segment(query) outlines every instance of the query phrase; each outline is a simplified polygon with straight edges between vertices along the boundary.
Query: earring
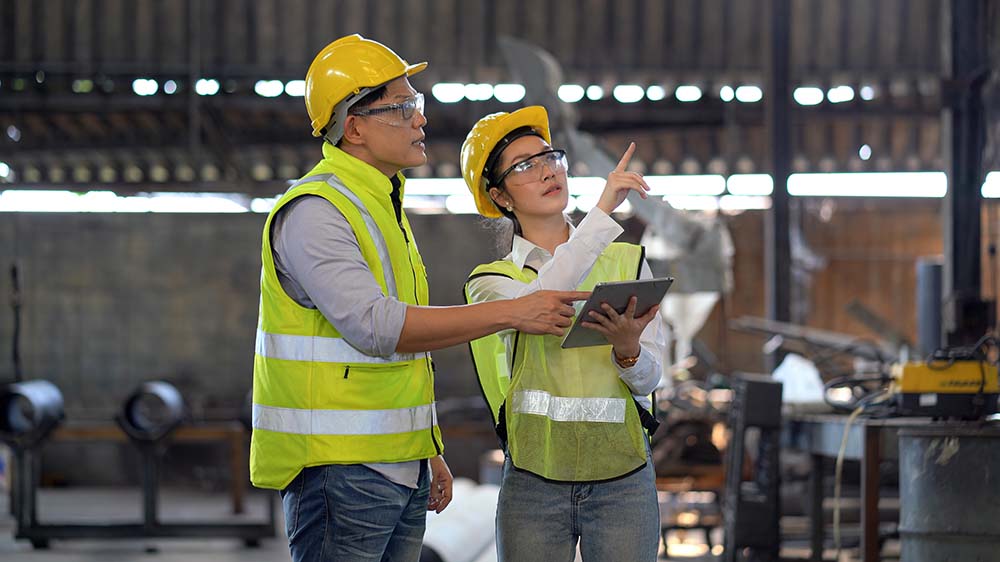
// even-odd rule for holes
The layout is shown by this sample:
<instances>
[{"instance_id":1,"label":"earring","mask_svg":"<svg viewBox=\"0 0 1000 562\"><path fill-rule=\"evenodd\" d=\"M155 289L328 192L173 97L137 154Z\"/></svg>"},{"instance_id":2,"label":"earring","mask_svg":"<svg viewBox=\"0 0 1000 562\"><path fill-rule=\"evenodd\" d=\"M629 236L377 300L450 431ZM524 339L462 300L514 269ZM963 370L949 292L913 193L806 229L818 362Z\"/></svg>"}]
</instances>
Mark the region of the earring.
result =
<instances>
[{"instance_id":1,"label":"earring","mask_svg":"<svg viewBox=\"0 0 1000 562\"><path fill-rule=\"evenodd\" d=\"M508 212L512 212L513 211L513 207L510 205L508 205L507 204L506 209Z\"/></svg>"}]
</instances>

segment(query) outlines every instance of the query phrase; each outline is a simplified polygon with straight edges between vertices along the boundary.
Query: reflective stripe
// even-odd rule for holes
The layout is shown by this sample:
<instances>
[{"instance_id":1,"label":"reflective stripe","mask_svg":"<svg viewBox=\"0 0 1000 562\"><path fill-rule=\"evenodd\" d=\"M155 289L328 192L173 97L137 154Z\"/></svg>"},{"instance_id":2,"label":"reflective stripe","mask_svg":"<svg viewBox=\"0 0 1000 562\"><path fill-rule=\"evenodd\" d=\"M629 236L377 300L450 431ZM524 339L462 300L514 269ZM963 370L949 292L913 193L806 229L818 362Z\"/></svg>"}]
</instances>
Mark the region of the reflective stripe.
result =
<instances>
[{"instance_id":1,"label":"reflective stripe","mask_svg":"<svg viewBox=\"0 0 1000 562\"><path fill-rule=\"evenodd\" d=\"M298 186L307 183L318 181L324 182L346 197L357 208L365 223L370 236L375 245L380 261L383 265L383 273L385 284L390 296L398 299L398 294L387 245L381 231L366 207L353 191L348 188L335 174L329 173L311 176L301 179L292 185L289 189L293 189Z\"/></svg>"},{"instance_id":2,"label":"reflective stripe","mask_svg":"<svg viewBox=\"0 0 1000 562\"><path fill-rule=\"evenodd\" d=\"M263 357L286 360L337 363L366 363L379 364L405 362L424 358L427 353L411 354L397 353L386 357L370 356L354 348L345 340L340 338L267 333L258 327L255 348L257 354Z\"/></svg>"},{"instance_id":3,"label":"reflective stripe","mask_svg":"<svg viewBox=\"0 0 1000 562\"><path fill-rule=\"evenodd\" d=\"M437 424L437 417L434 403L409 408L378 410L319 410L297 409L253 404L252 415L252 428L291 434L310 435L380 435L404 433L429 429Z\"/></svg>"},{"instance_id":4,"label":"reflective stripe","mask_svg":"<svg viewBox=\"0 0 1000 562\"><path fill-rule=\"evenodd\" d=\"M370 235L376 247L382 267L385 283L390 296L398 299L398 294L390 257L386 242L381 231L362 201L344 184L333 173L325 182L350 200L359 211L364 220Z\"/></svg>"},{"instance_id":5,"label":"reflective stripe","mask_svg":"<svg viewBox=\"0 0 1000 562\"><path fill-rule=\"evenodd\" d=\"M619 398L576 398L553 396L546 392L538 390L516 391L513 396L512 405L513 410L517 413L543 415L554 421L624 423L627 400Z\"/></svg>"}]
</instances>

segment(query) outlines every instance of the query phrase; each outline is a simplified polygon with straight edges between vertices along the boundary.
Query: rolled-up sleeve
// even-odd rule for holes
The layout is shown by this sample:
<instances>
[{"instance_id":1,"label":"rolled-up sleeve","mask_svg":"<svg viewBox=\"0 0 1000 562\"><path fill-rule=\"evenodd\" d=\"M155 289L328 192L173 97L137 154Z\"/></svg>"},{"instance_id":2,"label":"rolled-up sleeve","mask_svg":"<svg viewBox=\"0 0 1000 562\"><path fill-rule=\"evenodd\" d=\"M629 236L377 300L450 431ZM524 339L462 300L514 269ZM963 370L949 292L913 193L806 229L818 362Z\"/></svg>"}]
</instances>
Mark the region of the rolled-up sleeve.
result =
<instances>
[{"instance_id":1,"label":"rolled-up sleeve","mask_svg":"<svg viewBox=\"0 0 1000 562\"><path fill-rule=\"evenodd\" d=\"M334 205L320 197L306 196L293 202L280 211L272 223L272 247L276 265L283 288L301 306L318 309L348 343L365 354L384 357L395 352L406 316L406 304L383 293L366 262L350 223Z\"/></svg>"},{"instance_id":2,"label":"rolled-up sleeve","mask_svg":"<svg viewBox=\"0 0 1000 562\"><path fill-rule=\"evenodd\" d=\"M567 241L556 248L550 260L538 269L537 277L529 283L525 283L497 275L488 275L472 279L468 284L470 302L481 302L493 300L512 299L527 295L540 290L574 290L586 279L598 257L623 231L619 224L595 206L581 222Z\"/></svg>"}]
</instances>

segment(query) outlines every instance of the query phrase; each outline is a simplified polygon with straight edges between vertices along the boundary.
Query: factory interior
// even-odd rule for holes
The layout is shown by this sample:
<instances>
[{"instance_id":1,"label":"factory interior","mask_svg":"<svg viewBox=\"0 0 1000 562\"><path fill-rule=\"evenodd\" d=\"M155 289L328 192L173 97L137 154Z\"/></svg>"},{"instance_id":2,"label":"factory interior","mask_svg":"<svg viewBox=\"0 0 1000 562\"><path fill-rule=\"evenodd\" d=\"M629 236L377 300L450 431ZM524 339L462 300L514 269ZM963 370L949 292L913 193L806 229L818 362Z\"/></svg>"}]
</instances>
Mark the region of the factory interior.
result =
<instances>
[{"instance_id":1,"label":"factory interior","mask_svg":"<svg viewBox=\"0 0 1000 562\"><path fill-rule=\"evenodd\" d=\"M1000 334L997 330L1000 223L1000 0L0 0L0 560L7 562L122 561L293 561L282 495L251 478L278 439L261 413L291 362L265 357L262 330L295 305L271 305L273 262L267 232L290 187L313 170L332 144L309 132L318 79L306 73L333 41L356 33L425 68L387 77L412 85L415 104L384 106L421 126L425 163L403 166L402 237L423 265L430 307L466 306L473 269L511 254L516 241L501 219L484 218L467 173L467 135L488 114L543 105L568 184L564 214L582 232L615 173L643 179L647 194L630 193L608 216L621 227L617 242L640 246L651 277L673 279L647 326L659 332L657 388L634 403L660 425L641 427L654 486L657 561L1000 562ZM433 418L453 480L448 508L428 511L418 562L525 562L497 548L504 490L529 446L520 429L532 416L506 400L498 413L467 338L432 349ZM506 350L501 371L515 399L531 373ZM602 373L632 367L608 338L584 348L612 355ZM588 555L584 532L574 558L583 562L637 562L625 555ZM297 467L396 462L373 453L354 461L300 462ZM344 118L348 124L382 122L363 109ZM573 466L579 474L602 474L585 454ZM516 351L522 328L506 325ZM525 340L556 342L555 336L524 336Z\"/></svg>"}]
</instances>

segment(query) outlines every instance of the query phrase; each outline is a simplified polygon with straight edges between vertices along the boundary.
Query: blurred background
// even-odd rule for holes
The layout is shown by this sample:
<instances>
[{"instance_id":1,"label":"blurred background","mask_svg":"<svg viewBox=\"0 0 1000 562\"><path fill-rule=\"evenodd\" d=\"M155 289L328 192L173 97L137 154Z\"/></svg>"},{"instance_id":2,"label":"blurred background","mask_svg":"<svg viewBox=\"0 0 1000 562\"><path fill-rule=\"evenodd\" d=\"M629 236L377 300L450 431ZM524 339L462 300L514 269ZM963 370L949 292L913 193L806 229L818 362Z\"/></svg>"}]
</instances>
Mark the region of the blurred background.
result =
<instances>
[{"instance_id":1,"label":"blurred background","mask_svg":"<svg viewBox=\"0 0 1000 562\"><path fill-rule=\"evenodd\" d=\"M46 379L60 391L66 420L33 443L42 511L84 522L108 519L102 496L57 496L86 488L139 489L147 479L146 447L173 442L155 455L159 482L184 497L225 499L246 489L243 425L251 376L259 290L261 228L277 196L321 157L319 141L311 137L302 97L304 74L314 54L335 38L355 32L384 43L409 61L431 64L411 81L426 97L428 164L409 171L405 206L427 265L433 305L462 304L462 285L473 266L505 254L510 242L479 217L458 172L459 147L472 124L486 114L540 102L550 110L557 144L569 149L572 195L568 212L578 219L595 203L607 171L631 140L638 144L631 168L645 174L657 195L648 203L629 201L617 213L626 241L644 243L655 272L678 278L661 315L671 337L660 400L667 423L658 438L662 502L700 503L710 491L708 523L665 516L663 556L724 556L720 502L734 384L740 373L773 373L791 353L804 358L823 404L823 381L874 372L886 387L889 367L946 346L975 346L995 328L1000 177L1000 3L992 0L124 0L0 0L0 384ZM451 469L458 476L486 484L496 443L466 345L436 352L438 405ZM176 438L123 435L114 422L145 381L166 381L184 400ZM12 515L0 553L37 561L30 549L57 535L12 536L32 525ZM854 513L846 559L874 560L863 539L860 499L843 508ZM13 436L0 460L0 488L14 491L18 442ZM782 519L785 547L809 545L806 523ZM809 468L807 455L797 464L802 487L812 469L832 492L832 465ZM878 540L879 556L899 557L897 526ZM860 494L859 463L848 460L846 486ZM248 494L249 516L267 517L262 494ZM44 407L34 403L17 411L36 421ZM158 423L156 410L172 398L159 399L142 414ZM229 534L255 543L262 530ZM714 483L692 482L706 465ZM864 399L866 393L849 383L848 398ZM809 506L790 506L784 515L803 515ZM898 487L891 464L882 483ZM272 556L288 556L280 538Z\"/></svg>"}]
</instances>

